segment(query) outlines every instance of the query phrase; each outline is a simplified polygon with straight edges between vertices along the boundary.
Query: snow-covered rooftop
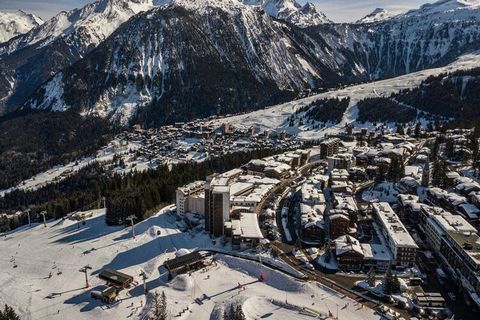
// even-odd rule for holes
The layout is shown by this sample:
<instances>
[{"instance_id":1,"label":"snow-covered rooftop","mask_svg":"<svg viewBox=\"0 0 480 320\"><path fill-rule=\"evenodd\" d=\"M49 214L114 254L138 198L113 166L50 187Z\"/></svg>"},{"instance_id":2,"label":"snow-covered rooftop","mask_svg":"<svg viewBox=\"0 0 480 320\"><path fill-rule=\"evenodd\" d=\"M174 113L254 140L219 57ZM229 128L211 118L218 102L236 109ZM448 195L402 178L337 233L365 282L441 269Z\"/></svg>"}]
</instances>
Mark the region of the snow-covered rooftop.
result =
<instances>
[{"instance_id":1,"label":"snow-covered rooftop","mask_svg":"<svg viewBox=\"0 0 480 320\"><path fill-rule=\"evenodd\" d=\"M379 203L373 203L372 205L377 216L382 225L383 229L387 232L391 239L393 240L397 247L407 247L418 248L415 242L397 215L393 210L389 204L385 202Z\"/></svg>"}]
</instances>

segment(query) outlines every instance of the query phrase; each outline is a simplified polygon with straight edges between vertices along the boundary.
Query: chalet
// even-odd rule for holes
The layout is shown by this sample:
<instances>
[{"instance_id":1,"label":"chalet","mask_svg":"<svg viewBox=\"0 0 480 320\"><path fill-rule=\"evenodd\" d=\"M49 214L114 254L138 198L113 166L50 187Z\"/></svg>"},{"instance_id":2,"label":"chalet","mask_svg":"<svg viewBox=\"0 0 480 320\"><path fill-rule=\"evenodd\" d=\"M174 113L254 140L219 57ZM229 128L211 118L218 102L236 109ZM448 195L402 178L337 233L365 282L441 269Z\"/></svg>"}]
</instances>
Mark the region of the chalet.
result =
<instances>
[{"instance_id":1,"label":"chalet","mask_svg":"<svg viewBox=\"0 0 480 320\"><path fill-rule=\"evenodd\" d=\"M363 262L364 256L362 247L357 239L348 235L344 235L335 239L334 242L335 250L335 254L337 258L337 262L340 269L346 271L357 270L361 270Z\"/></svg>"},{"instance_id":2,"label":"chalet","mask_svg":"<svg viewBox=\"0 0 480 320\"><path fill-rule=\"evenodd\" d=\"M205 259L210 253L195 251L193 252L178 256L172 259L168 260L164 262L164 267L168 270L170 279L173 275L185 273L193 270L197 270L205 266Z\"/></svg>"},{"instance_id":3,"label":"chalet","mask_svg":"<svg viewBox=\"0 0 480 320\"><path fill-rule=\"evenodd\" d=\"M108 285L123 289L129 288L132 283L134 279L133 277L124 273L115 270L109 269L105 269L100 272L99 277L102 280L106 281Z\"/></svg>"},{"instance_id":4,"label":"chalet","mask_svg":"<svg viewBox=\"0 0 480 320\"><path fill-rule=\"evenodd\" d=\"M350 222L349 213L344 210L338 209L330 210L329 221L329 234L331 239L335 239L341 236L348 235L350 227Z\"/></svg>"}]
</instances>

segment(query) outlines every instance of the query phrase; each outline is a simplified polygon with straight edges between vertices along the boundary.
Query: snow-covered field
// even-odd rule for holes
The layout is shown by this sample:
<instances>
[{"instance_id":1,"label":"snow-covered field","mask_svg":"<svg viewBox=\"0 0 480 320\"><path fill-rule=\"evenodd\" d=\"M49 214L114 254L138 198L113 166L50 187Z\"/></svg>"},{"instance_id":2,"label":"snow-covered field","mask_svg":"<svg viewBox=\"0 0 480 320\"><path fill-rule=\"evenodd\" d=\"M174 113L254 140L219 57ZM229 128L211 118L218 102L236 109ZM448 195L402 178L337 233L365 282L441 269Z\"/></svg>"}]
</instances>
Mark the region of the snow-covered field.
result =
<instances>
[{"instance_id":1,"label":"snow-covered field","mask_svg":"<svg viewBox=\"0 0 480 320\"><path fill-rule=\"evenodd\" d=\"M378 318L372 311L316 283L303 282L254 262L219 254L215 257L217 262L206 269L187 275L182 275L169 282L161 266L165 260L174 257L177 250L181 248L191 249L213 247L210 238L203 231L180 232L181 224L167 208L156 215L136 225L136 238L132 240L130 228L109 227L104 224L104 213L102 209L94 211L93 217L87 220L85 225L69 220L48 221L46 228L41 224L21 228L0 237L0 270L0 301L10 304L20 313L23 319L143 319L148 312L151 301L144 296L139 274L143 270L148 276L147 285L150 293L164 291L167 297L169 313L173 316L188 308L180 319L221 319L222 310L231 303L241 304L248 319L268 318L273 319L308 319L302 310L309 307L314 314L336 314L337 307L341 319L373 319ZM103 284L97 275L103 268L112 268L134 276L139 285L120 294L121 302L108 306L90 297L90 291ZM87 264L92 267L89 279L92 288L86 289L84 275L78 270ZM204 294L209 297L201 305L194 302L196 298L201 298ZM258 282L259 273L265 274L266 282ZM242 284L244 289L238 289L238 283Z\"/></svg>"},{"instance_id":2,"label":"snow-covered field","mask_svg":"<svg viewBox=\"0 0 480 320\"><path fill-rule=\"evenodd\" d=\"M480 66L480 52L471 54L467 54L461 57L456 61L444 67L425 70L390 79L357 85L347 87L339 90L335 90L294 101L245 114L214 120L216 122L227 123L231 123L240 128L246 129L253 126L261 130L274 130L279 132L284 130L288 133L296 136L301 139L318 139L328 134L336 133L345 127L345 125L356 121L358 114L358 109L356 105L359 101L367 98L385 96L389 96L402 90L417 87L423 81L429 77L441 74L474 68ZM327 98L345 98L350 97L350 105L339 124L328 126L322 129L313 129L307 125L289 127L288 117L292 115L297 110L315 101ZM362 127L369 127L365 123Z\"/></svg>"}]
</instances>

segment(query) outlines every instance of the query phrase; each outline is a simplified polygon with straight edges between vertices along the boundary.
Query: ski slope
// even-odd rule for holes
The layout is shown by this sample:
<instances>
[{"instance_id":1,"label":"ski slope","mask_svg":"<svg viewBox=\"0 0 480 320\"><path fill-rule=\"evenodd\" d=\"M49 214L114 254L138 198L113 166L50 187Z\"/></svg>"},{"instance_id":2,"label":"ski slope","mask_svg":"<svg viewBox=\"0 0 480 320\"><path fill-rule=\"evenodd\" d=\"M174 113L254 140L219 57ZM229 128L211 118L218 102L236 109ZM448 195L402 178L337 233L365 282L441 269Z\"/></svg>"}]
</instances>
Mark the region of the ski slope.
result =
<instances>
[{"instance_id":1,"label":"ski slope","mask_svg":"<svg viewBox=\"0 0 480 320\"><path fill-rule=\"evenodd\" d=\"M397 93L402 90L417 87L426 79L431 76L462 70L471 69L480 66L480 52L470 54L466 54L454 62L444 67L425 70L390 79L357 85L351 86L338 90L334 90L283 104L270 107L249 113L213 120L214 122L225 123L230 123L240 128L246 129L253 127L260 131L269 130L280 132L284 130L289 134L305 140L318 139L329 134L336 133L345 127L345 125L356 121L358 114L358 109L356 105L359 101L367 98L389 96L393 93ZM350 104L344 115L342 120L339 124L333 125L331 124L325 128L321 129L313 129L309 125L289 127L288 117L292 115L297 110L315 101L327 98L346 98L350 97ZM361 125L367 128L368 125Z\"/></svg>"},{"instance_id":2,"label":"ski slope","mask_svg":"<svg viewBox=\"0 0 480 320\"><path fill-rule=\"evenodd\" d=\"M13 306L24 319L146 319L151 306L151 294L146 298L143 294L143 289L139 275L142 270L148 275L147 286L150 292L164 291L167 297L169 314L173 316L188 308L179 319L222 319L223 310L231 303L241 304L248 319L268 318L273 319L305 319L302 309L306 307L318 314L335 314L337 309L342 319L379 319L372 311L316 283L299 281L283 273L269 269L258 263L221 254L215 256L216 262L206 269L187 275L182 275L169 282L162 266L165 260L173 257L178 249L208 248L213 246L209 236L203 232L201 226L193 231L181 232L182 223L177 220L168 207L154 216L136 225L135 229L137 236L133 240L130 228L105 226L103 209L93 210L93 216L83 225L71 220L48 221L46 227L41 224L27 226L0 236L0 269L0 301ZM108 306L90 297L90 292L104 283L96 276L103 268L112 268L134 276L139 285L121 293L119 303ZM86 265L93 267L89 279L91 287L85 290L84 274L78 270ZM200 304L193 302L204 295L211 297ZM266 282L258 282L259 273L265 274ZM217 249L231 250L218 243ZM240 282L242 289L237 288Z\"/></svg>"}]
</instances>

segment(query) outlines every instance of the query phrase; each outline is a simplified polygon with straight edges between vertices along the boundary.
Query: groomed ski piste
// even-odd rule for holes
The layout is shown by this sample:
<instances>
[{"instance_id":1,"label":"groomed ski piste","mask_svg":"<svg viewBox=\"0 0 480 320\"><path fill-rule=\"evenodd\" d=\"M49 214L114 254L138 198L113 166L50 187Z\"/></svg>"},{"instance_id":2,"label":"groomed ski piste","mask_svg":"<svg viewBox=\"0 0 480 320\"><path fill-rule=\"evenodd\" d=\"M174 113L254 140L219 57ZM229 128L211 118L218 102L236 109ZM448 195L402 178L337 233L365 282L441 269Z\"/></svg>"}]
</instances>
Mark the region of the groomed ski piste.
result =
<instances>
[{"instance_id":1,"label":"groomed ski piste","mask_svg":"<svg viewBox=\"0 0 480 320\"><path fill-rule=\"evenodd\" d=\"M318 283L299 280L285 272L274 270L257 262L217 253L212 264L204 269L187 274L179 275L169 282L163 263L181 253L200 248L213 248L213 242L201 227L185 232L180 231L181 225L170 206L135 226L136 238L132 238L131 228L113 227L105 225L104 209L95 210L93 216L83 224L69 219L48 221L45 228L43 224L29 225L1 235L0 248L2 255L0 259L0 300L14 307L23 319L148 319L153 292L165 292L168 311L171 319L223 319L223 310L232 304L241 305L247 319L304 319L321 315L348 319L380 319L374 311ZM121 292L116 303L108 305L91 297L91 292L105 283L98 278L99 271L107 268L114 269L133 276L137 285ZM85 274L78 271L88 264L91 268L89 275L90 288L85 288ZM140 274L143 270L148 277L147 284L149 294L145 297ZM230 252L230 248L221 246L217 241L216 249ZM260 274L264 275L265 281L258 281Z\"/></svg>"},{"instance_id":2,"label":"groomed ski piste","mask_svg":"<svg viewBox=\"0 0 480 320\"><path fill-rule=\"evenodd\" d=\"M334 90L278 105L268 107L264 109L243 114L214 120L214 122L223 123L231 123L240 128L247 129L253 127L259 131L270 130L278 132L285 131L289 134L298 138L306 140L318 139L324 136L337 133L345 128L345 125L355 123L357 127L362 127L370 129L374 128L372 123L357 123L358 112L357 103L365 98L387 97L402 90L418 87L425 80L431 76L436 76L445 73L450 73L461 70L466 70L475 68L480 65L480 52L473 52L462 56L447 66L424 70L389 79L349 86L338 90ZM315 129L307 124L300 126L289 126L288 118L298 110L308 105L313 102L332 98L350 98L350 103L341 121L337 124L328 123L326 127Z\"/></svg>"}]
</instances>

